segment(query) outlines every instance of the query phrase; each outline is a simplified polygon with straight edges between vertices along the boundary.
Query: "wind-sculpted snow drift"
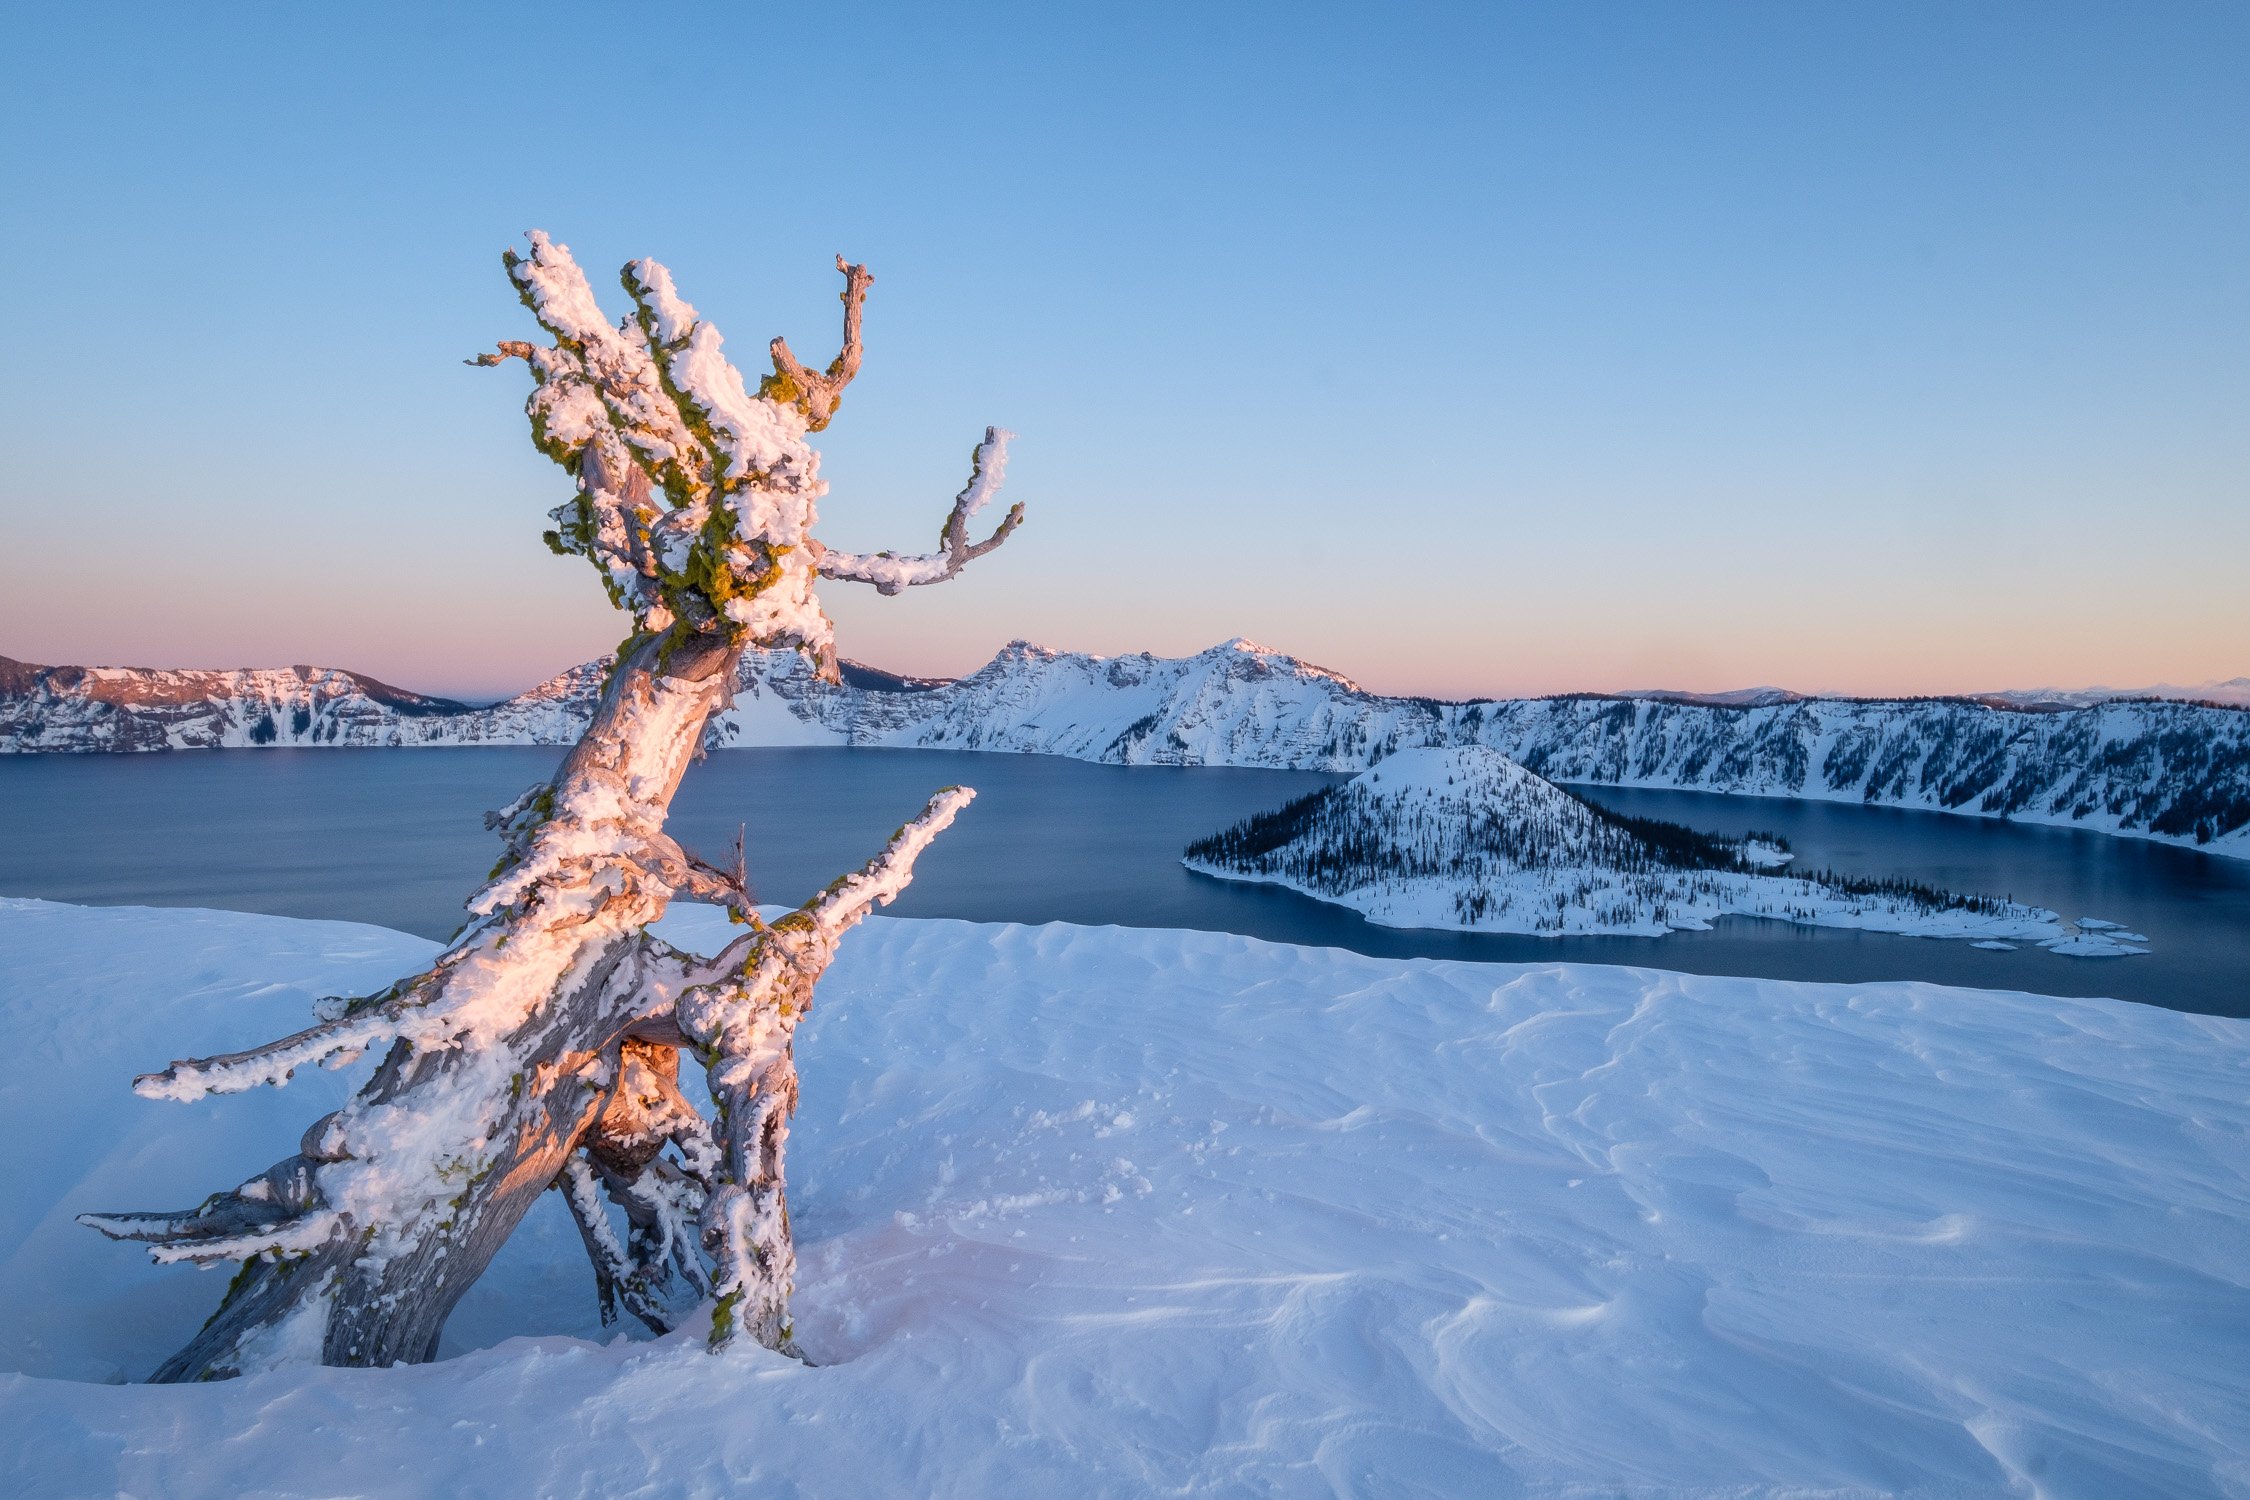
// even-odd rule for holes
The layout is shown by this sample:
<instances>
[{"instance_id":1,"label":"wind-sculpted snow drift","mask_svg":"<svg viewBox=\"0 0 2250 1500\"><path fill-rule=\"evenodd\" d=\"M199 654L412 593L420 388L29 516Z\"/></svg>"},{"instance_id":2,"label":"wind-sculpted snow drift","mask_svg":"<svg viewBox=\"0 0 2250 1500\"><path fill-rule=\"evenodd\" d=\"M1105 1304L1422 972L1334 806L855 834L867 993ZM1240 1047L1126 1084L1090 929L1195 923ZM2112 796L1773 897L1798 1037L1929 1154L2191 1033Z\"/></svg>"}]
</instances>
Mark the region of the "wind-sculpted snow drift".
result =
<instances>
[{"instance_id":1,"label":"wind-sculpted snow drift","mask_svg":"<svg viewBox=\"0 0 2250 1500\"><path fill-rule=\"evenodd\" d=\"M1741 706L1664 699L1591 696L1457 702L1370 694L1343 676L1239 639L1188 658L1098 657L1014 643L970 677L931 685L847 665L843 684L823 684L790 652L746 653L734 706L712 719L713 745L837 744L1044 753L1118 764L1231 765L1360 772L1400 747L1482 744L1551 780L1852 801L2082 826L2250 857L2250 712L2207 705L2129 700L2050 710L1967 699L1800 699ZM506 702L476 709L395 692L361 677L306 668L206 675L0 664L0 750L141 750L239 745L390 745L571 742L585 725L607 664L591 662Z\"/></svg>"},{"instance_id":2,"label":"wind-sculpted snow drift","mask_svg":"<svg viewBox=\"0 0 2250 1500\"><path fill-rule=\"evenodd\" d=\"M810 1276L795 1305L812 1368L759 1349L713 1361L694 1327L655 1341L608 1341L567 1207L550 1192L452 1320L441 1363L386 1369L289 1368L217 1384L131 1387L208 1313L214 1277L88 1252L70 1215L260 1163L275 1133L346 1099L370 1062L185 1114L122 1089L139 1059L303 1023L314 995L375 988L428 962L435 945L375 928L234 914L0 901L0 1015L13 1045L0 1086L0 1182L0 1494L1061 1495L2239 1495L2250 1472L2250 1423L2241 1398L2242 1288L2250 1283L2250 1187L2244 1178L2250 1023L2133 1005L1885 983L1838 987L1602 966L1399 962L1210 933L873 919L847 940L808 1019L792 1210ZM720 912L674 905L662 935L704 953L730 936Z\"/></svg>"},{"instance_id":3,"label":"wind-sculpted snow drift","mask_svg":"<svg viewBox=\"0 0 2250 1500\"><path fill-rule=\"evenodd\" d=\"M1184 863L1207 874L1279 884L1359 910L1380 925L1558 936L1590 933L1656 935L1677 929L1704 929L1718 915L1750 915L1818 925L2006 943L2016 939L2113 957L2143 951L2104 930L2076 932L2051 912L2006 900L1941 892L1900 882L1770 873L1789 857L1768 841L1705 836L1675 825L1619 817L1581 801L1487 747L1401 749L1345 785L1327 788L1190 846Z\"/></svg>"}]
</instances>

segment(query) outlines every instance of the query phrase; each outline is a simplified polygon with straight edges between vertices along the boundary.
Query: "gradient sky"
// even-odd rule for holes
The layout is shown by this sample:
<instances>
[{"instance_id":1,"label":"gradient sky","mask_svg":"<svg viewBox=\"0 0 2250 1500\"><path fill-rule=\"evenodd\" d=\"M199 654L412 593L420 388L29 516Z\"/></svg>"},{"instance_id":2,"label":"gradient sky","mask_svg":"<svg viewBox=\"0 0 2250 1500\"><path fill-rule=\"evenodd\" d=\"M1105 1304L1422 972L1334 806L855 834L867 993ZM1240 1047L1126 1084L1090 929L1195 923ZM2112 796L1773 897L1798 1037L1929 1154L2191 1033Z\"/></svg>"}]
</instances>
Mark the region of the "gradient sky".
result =
<instances>
[{"instance_id":1,"label":"gradient sky","mask_svg":"<svg viewBox=\"0 0 2250 1500\"><path fill-rule=\"evenodd\" d=\"M2204 680L2250 669L2250 11L2230 4L828 7L495 7L11 7L0 94L0 265L11 304L0 328L0 653L30 660L209 666L325 662L433 692L505 693L614 644L623 629L584 562L552 558L536 538L569 482L527 443L522 370L467 370L464 355L535 331L501 275L498 252L535 224L573 246L603 288L628 256L660 257L747 364L777 332L810 360L834 349L838 250L873 266L865 371L826 438L826 536L844 548L928 546L985 422L1021 432L1010 488L1032 511L1023 533L957 583L892 599L832 588L844 653L903 671L962 672L1017 635L1072 649L1180 653L1245 634L1392 690L1455 694L1763 684L1870 693Z\"/></svg>"}]
</instances>

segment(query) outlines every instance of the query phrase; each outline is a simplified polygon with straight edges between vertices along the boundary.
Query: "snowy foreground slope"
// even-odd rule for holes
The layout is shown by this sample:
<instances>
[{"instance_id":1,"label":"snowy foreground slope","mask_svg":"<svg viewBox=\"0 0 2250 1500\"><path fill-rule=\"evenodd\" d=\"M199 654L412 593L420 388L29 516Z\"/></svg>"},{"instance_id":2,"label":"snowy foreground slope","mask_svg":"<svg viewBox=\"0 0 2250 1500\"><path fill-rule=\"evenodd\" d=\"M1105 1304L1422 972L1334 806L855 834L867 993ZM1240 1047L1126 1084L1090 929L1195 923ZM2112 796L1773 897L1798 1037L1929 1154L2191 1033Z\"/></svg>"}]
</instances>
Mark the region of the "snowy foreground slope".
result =
<instances>
[{"instance_id":1,"label":"snowy foreground slope","mask_svg":"<svg viewBox=\"0 0 2250 1500\"><path fill-rule=\"evenodd\" d=\"M1815 925L1971 940L2002 948L2023 940L2081 956L2123 956L2145 952L2139 937L2097 920L2078 930L2050 911L2007 900L1827 876L1774 874L1790 856L1757 840L1724 840L1673 827L1674 847L1652 842L1653 829L1586 803L1487 747L1400 749L1367 772L1191 846L1183 864L1213 876L1279 884L1359 911L1383 926L1556 935L1707 930L1713 918L1731 913Z\"/></svg>"},{"instance_id":2,"label":"snowy foreground slope","mask_svg":"<svg viewBox=\"0 0 2250 1500\"><path fill-rule=\"evenodd\" d=\"M748 652L734 708L712 719L714 745L842 744L1041 753L1119 764L1239 765L1359 772L1403 746L1484 744L1553 780L1844 800L2082 826L2250 857L2250 711L2172 702L2101 702L2063 709L1961 699L1865 700L1789 698L1740 704L1597 696L1455 702L1372 694L1339 674L1239 639L1186 658L1088 656L1014 642L976 673L953 682L915 681L848 664L843 686L819 684L794 652ZM387 745L573 742L589 718L607 664L588 663L508 701L478 709L414 697L351 674L308 668L201 674L33 666L0 658L0 751L140 750L245 745Z\"/></svg>"},{"instance_id":3,"label":"snowy foreground slope","mask_svg":"<svg viewBox=\"0 0 2250 1500\"><path fill-rule=\"evenodd\" d=\"M433 945L376 929L262 917L0 901L0 1009L15 1040L0 1074L0 1366L0 1467L6 1494L698 1494L914 1495L1868 1493L2096 1496L2250 1494L2250 1415L2240 1371L2250 1327L2250 1024L2133 1006L1900 985L1814 986L1579 965L1495 966L1386 961L1215 934L876 920L848 941L803 1032L804 1104L791 1144L804 1275L796 1322L820 1369L753 1351L720 1362L685 1335L654 1343L590 1343L593 1297L567 1217L547 1201L448 1330L462 1358L388 1371L293 1370L189 1389L85 1384L147 1369L214 1305L220 1278L152 1267L68 1222L75 1211L154 1201L262 1164L351 1079L329 1074L188 1109L133 1098L126 1078L183 1051L264 1039L327 988L367 988L427 957ZM711 912L687 909L672 930L717 935Z\"/></svg>"}]
</instances>

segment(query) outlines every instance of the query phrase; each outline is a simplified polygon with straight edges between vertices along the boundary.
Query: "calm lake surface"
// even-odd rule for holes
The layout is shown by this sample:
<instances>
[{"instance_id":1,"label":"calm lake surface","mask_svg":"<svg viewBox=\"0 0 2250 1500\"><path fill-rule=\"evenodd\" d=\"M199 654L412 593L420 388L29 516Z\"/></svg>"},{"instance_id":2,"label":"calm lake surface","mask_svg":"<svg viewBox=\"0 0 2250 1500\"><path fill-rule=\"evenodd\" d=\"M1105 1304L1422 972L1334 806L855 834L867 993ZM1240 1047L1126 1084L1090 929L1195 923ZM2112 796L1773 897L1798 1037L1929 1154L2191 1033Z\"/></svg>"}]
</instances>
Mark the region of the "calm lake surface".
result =
<instances>
[{"instance_id":1,"label":"calm lake surface","mask_svg":"<svg viewBox=\"0 0 2250 1500\"><path fill-rule=\"evenodd\" d=\"M669 829L692 849L723 861L746 822L751 879L761 900L796 903L868 857L939 786L975 785L980 798L925 856L893 915L1212 929L1380 955L1495 961L1598 961L1710 973L1837 981L1907 978L2054 994L2115 996L2194 1012L2250 1016L2250 863L2108 835L1864 806L1606 788L1578 789L1613 808L1724 832L1765 829L1788 837L1803 867L1907 876L1958 891L1992 893L2123 924L2149 937L2149 955L2097 961L1734 917L1710 932L1647 938L1558 939L1395 931L1291 892L1191 875L1176 863L1186 842L1338 778L1318 773L1212 768L1118 768L1044 756L819 748L718 751L689 773ZM480 817L551 774L562 753L551 747L258 751L0 757L0 893L105 904L197 905L376 923L443 939L500 852Z\"/></svg>"}]
</instances>

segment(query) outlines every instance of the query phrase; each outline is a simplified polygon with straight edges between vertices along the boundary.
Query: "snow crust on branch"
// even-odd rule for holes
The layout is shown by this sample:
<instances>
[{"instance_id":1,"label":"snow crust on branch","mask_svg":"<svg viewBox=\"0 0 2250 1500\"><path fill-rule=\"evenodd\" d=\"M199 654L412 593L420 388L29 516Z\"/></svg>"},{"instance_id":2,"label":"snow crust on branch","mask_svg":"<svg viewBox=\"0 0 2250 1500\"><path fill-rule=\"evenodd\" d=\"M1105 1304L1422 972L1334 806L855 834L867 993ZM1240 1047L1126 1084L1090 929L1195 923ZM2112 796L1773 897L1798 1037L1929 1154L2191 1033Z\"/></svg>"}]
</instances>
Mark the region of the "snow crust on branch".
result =
<instances>
[{"instance_id":1,"label":"snow crust on branch","mask_svg":"<svg viewBox=\"0 0 2250 1500\"><path fill-rule=\"evenodd\" d=\"M887 551L858 555L826 550L817 567L821 577L872 584L880 594L894 595L906 588L947 581L957 575L967 563L996 549L1021 523L1024 511L1020 503L1012 507L995 532L983 542L969 543L966 524L995 497L1004 479L1008 444L1015 434L997 427L988 427L983 441L973 451L971 477L955 501L941 530L942 552L906 557Z\"/></svg>"},{"instance_id":2,"label":"snow crust on branch","mask_svg":"<svg viewBox=\"0 0 2250 1500\"><path fill-rule=\"evenodd\" d=\"M704 1246L716 1265L711 1287L719 1302L710 1342L722 1348L746 1332L767 1348L794 1349L787 1313L795 1266L783 1191L783 1159L797 1088L791 1046L795 1029L810 1008L813 986L834 956L839 938L877 905L887 904L910 883L915 860L975 796L973 788L943 789L868 863L759 935L737 941L710 964L735 973L684 989L675 1003L675 1022L685 1037L703 1049L708 1084L719 1113L714 1126L720 1158L701 1220Z\"/></svg>"},{"instance_id":3,"label":"snow crust on branch","mask_svg":"<svg viewBox=\"0 0 2250 1500\"><path fill-rule=\"evenodd\" d=\"M258 1255L303 1253L325 1246L343 1224L342 1215L329 1211L313 1211L282 1220L267 1229L231 1234L196 1234L192 1222L160 1215L143 1216L84 1214L77 1221L114 1238L151 1241L150 1260L157 1264L191 1263L205 1266L223 1260L244 1260Z\"/></svg>"},{"instance_id":4,"label":"snow crust on branch","mask_svg":"<svg viewBox=\"0 0 2250 1500\"><path fill-rule=\"evenodd\" d=\"M557 1184L580 1233L596 1272L598 1294L604 1323L614 1320L617 1285L632 1278L633 1267L625 1245L620 1241L601 1202L599 1185L593 1170L582 1155L574 1155L567 1163Z\"/></svg>"},{"instance_id":5,"label":"snow crust on branch","mask_svg":"<svg viewBox=\"0 0 2250 1500\"><path fill-rule=\"evenodd\" d=\"M614 1322L620 1303L653 1331L666 1332L677 1326L688 1305L709 1294L709 1280L701 1261L698 1224L718 1158L706 1122L676 1086L679 1057L673 1043L629 1038L621 1051L618 1083L556 1185L564 1192L594 1270L602 1322ZM626 1213L628 1236L620 1241L600 1200L602 1191ZM666 952L667 961L684 965L686 956ZM679 1153L676 1161L662 1155L668 1146Z\"/></svg>"},{"instance_id":6,"label":"snow crust on branch","mask_svg":"<svg viewBox=\"0 0 2250 1500\"><path fill-rule=\"evenodd\" d=\"M442 1056L449 1061L395 1098L366 1092L325 1123L302 1157L307 1185L286 1205L249 1184L188 1215L89 1216L88 1225L120 1237L156 1240L158 1260L232 1258L313 1248L345 1230L366 1239L360 1263L376 1266L411 1249L481 1175L533 1068L537 1023L558 997L586 993L593 1035L620 1034L663 990L645 983L667 952L644 934L671 898L661 856L678 848L660 833L666 807L724 685L717 677L694 683L636 671L614 683L608 713L549 786L513 803L503 821L513 860L470 904L477 917L432 969L371 1006L246 1053L180 1063L136 1083L143 1096L181 1100L286 1081L296 1067L387 1043L394 1049L379 1076L399 1076ZM597 1055L581 1054L562 1063L583 1073L600 1065Z\"/></svg>"},{"instance_id":7,"label":"snow crust on branch","mask_svg":"<svg viewBox=\"0 0 2250 1500\"><path fill-rule=\"evenodd\" d=\"M402 1010L386 1007L379 1011L311 1027L263 1047L207 1058L177 1060L161 1072L136 1077L132 1090L141 1097L179 1102L285 1084L298 1068L317 1063L344 1066L364 1053L368 1047L397 1040L406 1028Z\"/></svg>"},{"instance_id":8,"label":"snow crust on branch","mask_svg":"<svg viewBox=\"0 0 2250 1500\"><path fill-rule=\"evenodd\" d=\"M665 393L644 339L629 325L611 328L582 272L565 248L535 229L527 236L533 251L528 257L507 256L508 270L535 317L558 340L555 348L525 354L542 380L530 406L536 432L544 427L544 445L561 458L609 433L634 448L653 471L672 466L679 481L692 492L708 487L707 458L673 399Z\"/></svg>"},{"instance_id":9,"label":"snow crust on branch","mask_svg":"<svg viewBox=\"0 0 2250 1500\"><path fill-rule=\"evenodd\" d=\"M145 1097L181 1100L286 1082L298 1067L385 1050L370 1082L306 1133L295 1156L184 1213L84 1215L102 1233L148 1243L156 1260L251 1261L207 1327L159 1373L160 1380L244 1373L318 1323L321 1359L350 1364L433 1358L446 1315L540 1192L558 1185L580 1225L606 1310L619 1300L654 1328L670 1326L673 1293L714 1289L698 1257L716 1261L722 1327L788 1350L787 1298L794 1274L780 1160L797 1088L789 1041L843 932L908 884L916 857L975 794L944 790L867 865L769 928L757 923L744 883L693 858L663 831L671 801L715 711L729 701L745 647L798 647L834 677L833 636L814 589L825 550L812 534L824 486L809 442L858 368L866 268L845 264L845 349L823 374L807 370L775 340L775 373L752 390L662 265L643 259L624 270L637 315L612 326L566 247L537 231L507 271L554 345L504 343L474 364L524 359L538 381L527 408L537 444L575 476L579 497L556 513L555 550L587 556L635 620L588 727L555 776L487 818L507 847L453 943L428 971L364 1001L322 1003L318 1024L257 1049L176 1063L135 1083ZM679 892L723 901L754 926L717 961L690 960L646 931ZM943 577L1000 543L1021 517L1020 507L986 543L968 544L965 522L993 496L1005 465L1005 434L990 429L946 528ZM702 1054L721 1113L708 1127L674 1085L683 1043ZM631 1232L620 1242L599 1194L625 1210Z\"/></svg>"},{"instance_id":10,"label":"snow crust on branch","mask_svg":"<svg viewBox=\"0 0 2250 1500\"><path fill-rule=\"evenodd\" d=\"M739 644L802 649L833 679L833 631L812 587L818 577L868 583L885 593L945 580L1004 541L1023 520L1020 505L986 541L970 544L964 526L1000 486L1008 433L988 427L971 476L945 526L941 552L923 557L830 553L815 536L818 501L828 492L807 434L824 429L861 362L861 313L872 277L864 267L836 259L846 279L844 347L823 373L807 369L778 337L770 347L775 372L753 387L725 352L723 336L680 294L669 268L650 258L635 259L620 274L635 314L612 327L567 247L533 230L528 255L506 257L510 277L556 345L548 349L506 342L474 364L524 358L540 382L527 407L537 445L575 474L580 497L556 511L550 545L591 559L615 602L634 613L638 630L726 632Z\"/></svg>"},{"instance_id":11,"label":"snow crust on branch","mask_svg":"<svg viewBox=\"0 0 2250 1500\"><path fill-rule=\"evenodd\" d=\"M683 416L708 431L708 441L720 466L717 477L721 487L754 489L737 522L742 538L792 546L800 542L811 519L811 502L827 489L813 477L818 468L814 452L803 440L808 427L797 407L753 395L739 369L723 354L723 335L677 294L668 268L650 258L629 263L623 281L640 309L650 351L676 395ZM802 466L804 484L772 492L749 484L753 479L783 477ZM802 494L801 505L787 502Z\"/></svg>"}]
</instances>

